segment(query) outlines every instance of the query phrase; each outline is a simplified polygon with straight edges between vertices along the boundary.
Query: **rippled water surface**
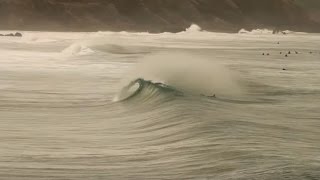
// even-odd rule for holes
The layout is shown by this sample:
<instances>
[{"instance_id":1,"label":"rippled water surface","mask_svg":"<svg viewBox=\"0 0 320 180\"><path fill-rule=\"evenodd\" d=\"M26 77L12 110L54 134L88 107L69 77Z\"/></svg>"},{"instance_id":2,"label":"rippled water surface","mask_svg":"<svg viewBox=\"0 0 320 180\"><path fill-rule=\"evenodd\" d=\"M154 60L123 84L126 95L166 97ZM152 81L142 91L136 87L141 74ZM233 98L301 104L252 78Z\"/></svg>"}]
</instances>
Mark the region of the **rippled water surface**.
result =
<instances>
[{"instance_id":1,"label":"rippled water surface","mask_svg":"<svg viewBox=\"0 0 320 180\"><path fill-rule=\"evenodd\" d=\"M0 37L0 179L181 179L320 179L320 34L311 34L293 33L286 36L265 33L233 34L225 34L201 32L184 32L176 34L118 33L107 32L91 33L67 33L23 32L23 38Z\"/></svg>"}]
</instances>

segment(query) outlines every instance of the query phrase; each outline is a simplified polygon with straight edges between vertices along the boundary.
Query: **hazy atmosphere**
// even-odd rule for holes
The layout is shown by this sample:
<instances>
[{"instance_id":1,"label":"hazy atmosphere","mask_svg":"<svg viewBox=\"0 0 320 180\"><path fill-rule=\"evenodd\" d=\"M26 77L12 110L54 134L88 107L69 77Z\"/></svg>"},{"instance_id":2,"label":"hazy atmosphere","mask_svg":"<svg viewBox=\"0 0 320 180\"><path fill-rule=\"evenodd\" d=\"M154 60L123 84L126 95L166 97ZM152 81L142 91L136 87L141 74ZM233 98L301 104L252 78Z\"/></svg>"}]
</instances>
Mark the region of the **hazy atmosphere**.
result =
<instances>
[{"instance_id":1,"label":"hazy atmosphere","mask_svg":"<svg viewBox=\"0 0 320 180\"><path fill-rule=\"evenodd\" d=\"M0 180L49 180L149 179L242 180L311 180L320 179L320 1L316 0L0 0Z\"/></svg>"},{"instance_id":2,"label":"hazy atmosphere","mask_svg":"<svg viewBox=\"0 0 320 180\"><path fill-rule=\"evenodd\" d=\"M243 28L251 29L264 28L278 28L282 30L288 29L297 31L320 32L320 13L319 15L320 3L318 0L217 0L0 0L0 29L7 29L39 30L44 31L97 31L101 30L147 32L179 32L184 30L194 23L209 31L230 32L237 32Z\"/></svg>"}]
</instances>

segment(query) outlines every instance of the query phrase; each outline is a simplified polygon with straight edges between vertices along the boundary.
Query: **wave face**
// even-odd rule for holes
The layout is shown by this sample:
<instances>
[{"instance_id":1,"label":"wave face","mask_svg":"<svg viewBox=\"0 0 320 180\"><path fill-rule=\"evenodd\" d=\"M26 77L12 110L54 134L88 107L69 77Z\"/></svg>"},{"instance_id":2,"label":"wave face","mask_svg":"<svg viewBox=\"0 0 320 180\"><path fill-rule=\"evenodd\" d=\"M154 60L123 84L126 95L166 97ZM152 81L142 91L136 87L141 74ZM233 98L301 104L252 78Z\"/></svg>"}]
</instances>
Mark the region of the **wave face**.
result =
<instances>
[{"instance_id":1,"label":"wave face","mask_svg":"<svg viewBox=\"0 0 320 180\"><path fill-rule=\"evenodd\" d=\"M166 33L156 34L148 33L112 32L73 33L61 32L23 32L23 38L0 37L0 179L52 180L138 179L192 179L245 180L249 179L280 180L294 179L301 180L319 179L320 175L320 117L319 109L320 85L320 34L297 33L291 32L286 35L272 34L266 30L249 31L244 34L212 33L195 25L178 33ZM289 54L286 58L284 52L296 52ZM264 57L262 53L270 53Z\"/></svg>"},{"instance_id":2,"label":"wave face","mask_svg":"<svg viewBox=\"0 0 320 180\"><path fill-rule=\"evenodd\" d=\"M210 31L237 32L242 28L249 29L265 29L263 28L298 31L320 32L319 11L318 3L312 0L305 1L277 0L188 0L181 1L161 0L81 0L76 2L68 0L2 0L0 3L0 20L2 23L1 28L10 29L35 30L56 31L95 31L102 30L119 31L168 32L178 32L183 31L193 23L197 24L205 30Z\"/></svg>"},{"instance_id":3,"label":"wave face","mask_svg":"<svg viewBox=\"0 0 320 180\"><path fill-rule=\"evenodd\" d=\"M170 95L170 96L174 95L175 96L181 96L184 94L183 93L176 89L165 84L161 83L155 83L151 81L147 81L141 78L138 79L133 81L127 86L123 88L117 96L116 96L114 101L118 102L121 101L128 101L137 98L137 96L142 96L142 99L138 97L139 98L139 100L136 100L140 103L143 103L149 99L155 99L159 97L160 96Z\"/></svg>"}]
</instances>

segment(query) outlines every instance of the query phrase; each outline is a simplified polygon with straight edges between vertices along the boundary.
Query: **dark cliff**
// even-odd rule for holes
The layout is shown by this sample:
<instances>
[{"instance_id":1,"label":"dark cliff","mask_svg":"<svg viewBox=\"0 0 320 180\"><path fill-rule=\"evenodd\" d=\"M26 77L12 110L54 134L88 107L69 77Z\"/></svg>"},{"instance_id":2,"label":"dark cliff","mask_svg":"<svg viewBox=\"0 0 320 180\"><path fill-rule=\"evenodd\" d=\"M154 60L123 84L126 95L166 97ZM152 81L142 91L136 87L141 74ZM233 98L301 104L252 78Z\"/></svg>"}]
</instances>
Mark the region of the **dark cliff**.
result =
<instances>
[{"instance_id":1,"label":"dark cliff","mask_svg":"<svg viewBox=\"0 0 320 180\"><path fill-rule=\"evenodd\" d=\"M0 29L38 30L55 31L90 31L105 30L120 31L124 30L129 31L139 31L160 32L167 31L174 32L181 31L188 27L193 23L197 24L207 31L220 31L235 32L242 28L251 29L260 28L283 29L287 29L299 31L320 32L319 22L314 17L317 11L311 10L305 2L314 0L304 0L304 4L297 0L193 0L0 0Z\"/></svg>"}]
</instances>

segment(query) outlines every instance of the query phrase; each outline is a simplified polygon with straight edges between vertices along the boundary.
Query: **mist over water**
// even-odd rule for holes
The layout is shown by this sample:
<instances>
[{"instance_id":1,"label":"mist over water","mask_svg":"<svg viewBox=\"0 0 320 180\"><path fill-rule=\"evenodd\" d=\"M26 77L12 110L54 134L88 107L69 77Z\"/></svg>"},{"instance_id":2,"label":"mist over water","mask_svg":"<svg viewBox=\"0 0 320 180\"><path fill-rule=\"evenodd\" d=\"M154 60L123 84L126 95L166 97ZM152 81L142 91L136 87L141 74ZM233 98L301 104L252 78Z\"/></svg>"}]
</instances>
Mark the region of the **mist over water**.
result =
<instances>
[{"instance_id":1,"label":"mist over water","mask_svg":"<svg viewBox=\"0 0 320 180\"><path fill-rule=\"evenodd\" d=\"M166 53L160 53L146 56L130 71L125 79L131 81L140 78L151 81L165 84L174 87L179 90L188 94L199 95L205 95L209 96L213 94L228 95L236 95L241 93L241 89L234 74L229 70L217 61L211 61L205 57L188 53L173 53L168 54Z\"/></svg>"},{"instance_id":2,"label":"mist over water","mask_svg":"<svg viewBox=\"0 0 320 180\"><path fill-rule=\"evenodd\" d=\"M275 35L263 30L233 34L206 32L195 26L183 32L155 34L119 32L76 33L24 32L22 38L0 37L0 179L178 179L320 179L320 120L319 116L320 98L320 35L290 32L286 35ZM284 56L290 51L289 57Z\"/></svg>"}]
</instances>

